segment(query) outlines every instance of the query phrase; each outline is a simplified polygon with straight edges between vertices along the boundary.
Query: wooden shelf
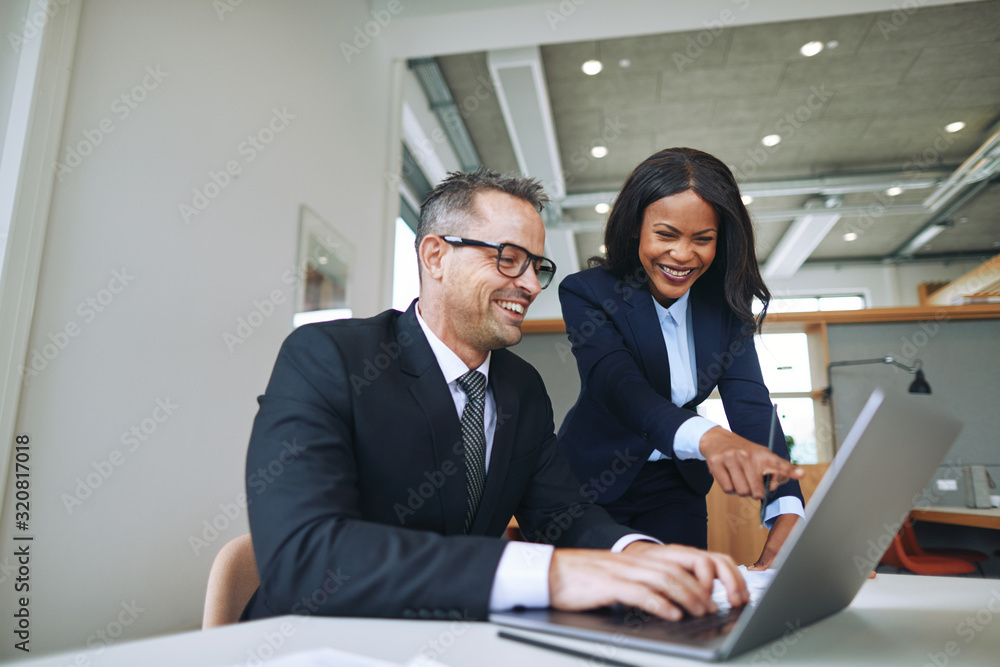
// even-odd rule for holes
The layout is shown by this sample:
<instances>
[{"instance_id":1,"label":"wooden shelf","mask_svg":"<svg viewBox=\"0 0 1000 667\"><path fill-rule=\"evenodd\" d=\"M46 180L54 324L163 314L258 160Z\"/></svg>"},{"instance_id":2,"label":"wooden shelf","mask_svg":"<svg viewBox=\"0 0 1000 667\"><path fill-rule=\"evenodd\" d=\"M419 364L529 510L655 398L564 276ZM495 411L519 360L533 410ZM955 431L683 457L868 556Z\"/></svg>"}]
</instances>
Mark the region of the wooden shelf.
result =
<instances>
[{"instance_id":1,"label":"wooden shelf","mask_svg":"<svg viewBox=\"0 0 1000 667\"><path fill-rule=\"evenodd\" d=\"M987 319L1000 319L1000 304L970 304L958 306L923 306L880 308L860 310L782 313L773 313L768 315L765 321L765 326L772 323L837 324L925 321L937 321ZM547 319L543 320L527 320L522 325L522 332L527 333L565 333L565 325L562 319Z\"/></svg>"}]
</instances>

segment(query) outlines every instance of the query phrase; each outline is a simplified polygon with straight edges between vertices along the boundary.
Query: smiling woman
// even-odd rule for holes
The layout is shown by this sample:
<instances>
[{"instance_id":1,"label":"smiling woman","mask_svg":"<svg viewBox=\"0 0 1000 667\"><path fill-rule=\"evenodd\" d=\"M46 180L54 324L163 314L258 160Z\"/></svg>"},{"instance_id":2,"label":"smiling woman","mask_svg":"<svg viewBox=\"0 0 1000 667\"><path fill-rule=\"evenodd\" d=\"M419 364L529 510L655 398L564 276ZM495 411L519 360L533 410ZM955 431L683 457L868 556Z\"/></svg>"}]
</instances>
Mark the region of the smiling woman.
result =
<instances>
[{"instance_id":1,"label":"smiling woman","mask_svg":"<svg viewBox=\"0 0 1000 667\"><path fill-rule=\"evenodd\" d=\"M707 540L706 494L714 481L726 492L763 501L765 522L773 529L755 567L768 567L803 508L796 479L802 471L791 465L780 425L770 434L772 407L751 336L761 325L770 297L755 260L753 227L731 170L715 157L687 147L662 150L642 162L628 177L610 214L605 236L606 258L594 258L592 268L567 278L559 287L563 313L580 371L581 394L560 428L559 441L573 468L592 494L619 522L663 540L705 548ZM693 412L717 387L732 431ZM764 306L756 318L751 306L756 297ZM630 454L628 467L619 466L622 451Z\"/></svg>"}]
</instances>

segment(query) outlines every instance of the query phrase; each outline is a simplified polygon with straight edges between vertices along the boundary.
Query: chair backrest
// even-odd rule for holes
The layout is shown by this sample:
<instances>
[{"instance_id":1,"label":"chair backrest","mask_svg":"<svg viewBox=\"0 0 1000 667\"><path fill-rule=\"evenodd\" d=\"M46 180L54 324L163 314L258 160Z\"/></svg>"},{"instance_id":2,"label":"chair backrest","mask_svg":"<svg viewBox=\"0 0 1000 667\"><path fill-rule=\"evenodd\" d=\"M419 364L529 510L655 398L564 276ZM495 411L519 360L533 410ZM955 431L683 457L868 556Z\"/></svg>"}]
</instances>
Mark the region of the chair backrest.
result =
<instances>
[{"instance_id":1,"label":"chair backrest","mask_svg":"<svg viewBox=\"0 0 1000 667\"><path fill-rule=\"evenodd\" d=\"M209 576L203 618L203 630L237 622L244 608L259 585L259 579L250 535L246 534L232 540L225 545L215 558Z\"/></svg>"}]
</instances>

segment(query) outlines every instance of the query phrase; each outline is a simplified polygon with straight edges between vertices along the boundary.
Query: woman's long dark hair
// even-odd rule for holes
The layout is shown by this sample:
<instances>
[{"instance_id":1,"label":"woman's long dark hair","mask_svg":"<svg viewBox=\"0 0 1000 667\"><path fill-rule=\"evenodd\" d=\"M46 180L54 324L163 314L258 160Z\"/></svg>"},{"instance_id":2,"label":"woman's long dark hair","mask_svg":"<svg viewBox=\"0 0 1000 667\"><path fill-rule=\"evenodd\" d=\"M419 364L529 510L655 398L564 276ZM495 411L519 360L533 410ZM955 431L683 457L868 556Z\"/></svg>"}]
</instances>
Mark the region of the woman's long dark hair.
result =
<instances>
[{"instance_id":1,"label":"woman's long dark hair","mask_svg":"<svg viewBox=\"0 0 1000 667\"><path fill-rule=\"evenodd\" d=\"M605 232L606 257L591 258L591 265L602 266L622 280L647 279L639 258L639 237L646 207L665 197L692 190L714 208L719 221L719 231L715 259L706 273L698 279L700 289L709 288L713 293L723 296L731 309L744 324L747 334L760 330L771 296L762 278L756 258L753 226L732 172L724 163L710 154L692 148L667 148L651 156L638 165L625 182L611 210ZM759 298L765 307L756 319L752 312L752 297Z\"/></svg>"}]
</instances>

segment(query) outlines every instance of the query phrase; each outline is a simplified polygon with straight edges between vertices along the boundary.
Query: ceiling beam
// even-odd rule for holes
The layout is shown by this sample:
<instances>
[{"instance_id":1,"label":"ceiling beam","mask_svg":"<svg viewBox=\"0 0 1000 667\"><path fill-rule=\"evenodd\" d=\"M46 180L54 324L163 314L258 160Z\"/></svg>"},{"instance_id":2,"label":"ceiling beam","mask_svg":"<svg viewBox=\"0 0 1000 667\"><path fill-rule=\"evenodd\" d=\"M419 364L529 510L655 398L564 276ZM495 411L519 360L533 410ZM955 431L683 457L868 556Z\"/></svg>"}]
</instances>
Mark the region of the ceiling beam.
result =
<instances>
[{"instance_id":1,"label":"ceiling beam","mask_svg":"<svg viewBox=\"0 0 1000 667\"><path fill-rule=\"evenodd\" d=\"M823 201L811 200L805 207L816 212L801 215L794 220L769 256L761 271L763 278L787 278L793 276L840 218L841 214L827 211Z\"/></svg>"},{"instance_id":2,"label":"ceiling beam","mask_svg":"<svg viewBox=\"0 0 1000 667\"><path fill-rule=\"evenodd\" d=\"M866 192L882 192L892 187L898 187L904 190L917 189L925 189L938 186L952 173L947 170L928 170L923 172L915 179L911 173L901 172L885 172L859 175L827 176L804 179L792 179L741 184L740 189L742 194L759 198L801 195L821 195L826 196ZM601 202L613 203L618 194L617 190L568 194L561 202L561 208L591 207Z\"/></svg>"},{"instance_id":3,"label":"ceiling beam","mask_svg":"<svg viewBox=\"0 0 1000 667\"><path fill-rule=\"evenodd\" d=\"M562 170L540 50L537 46L487 52L487 63L496 88L497 97L519 167L523 174L540 180L551 198L558 201L566 195Z\"/></svg>"}]
</instances>

